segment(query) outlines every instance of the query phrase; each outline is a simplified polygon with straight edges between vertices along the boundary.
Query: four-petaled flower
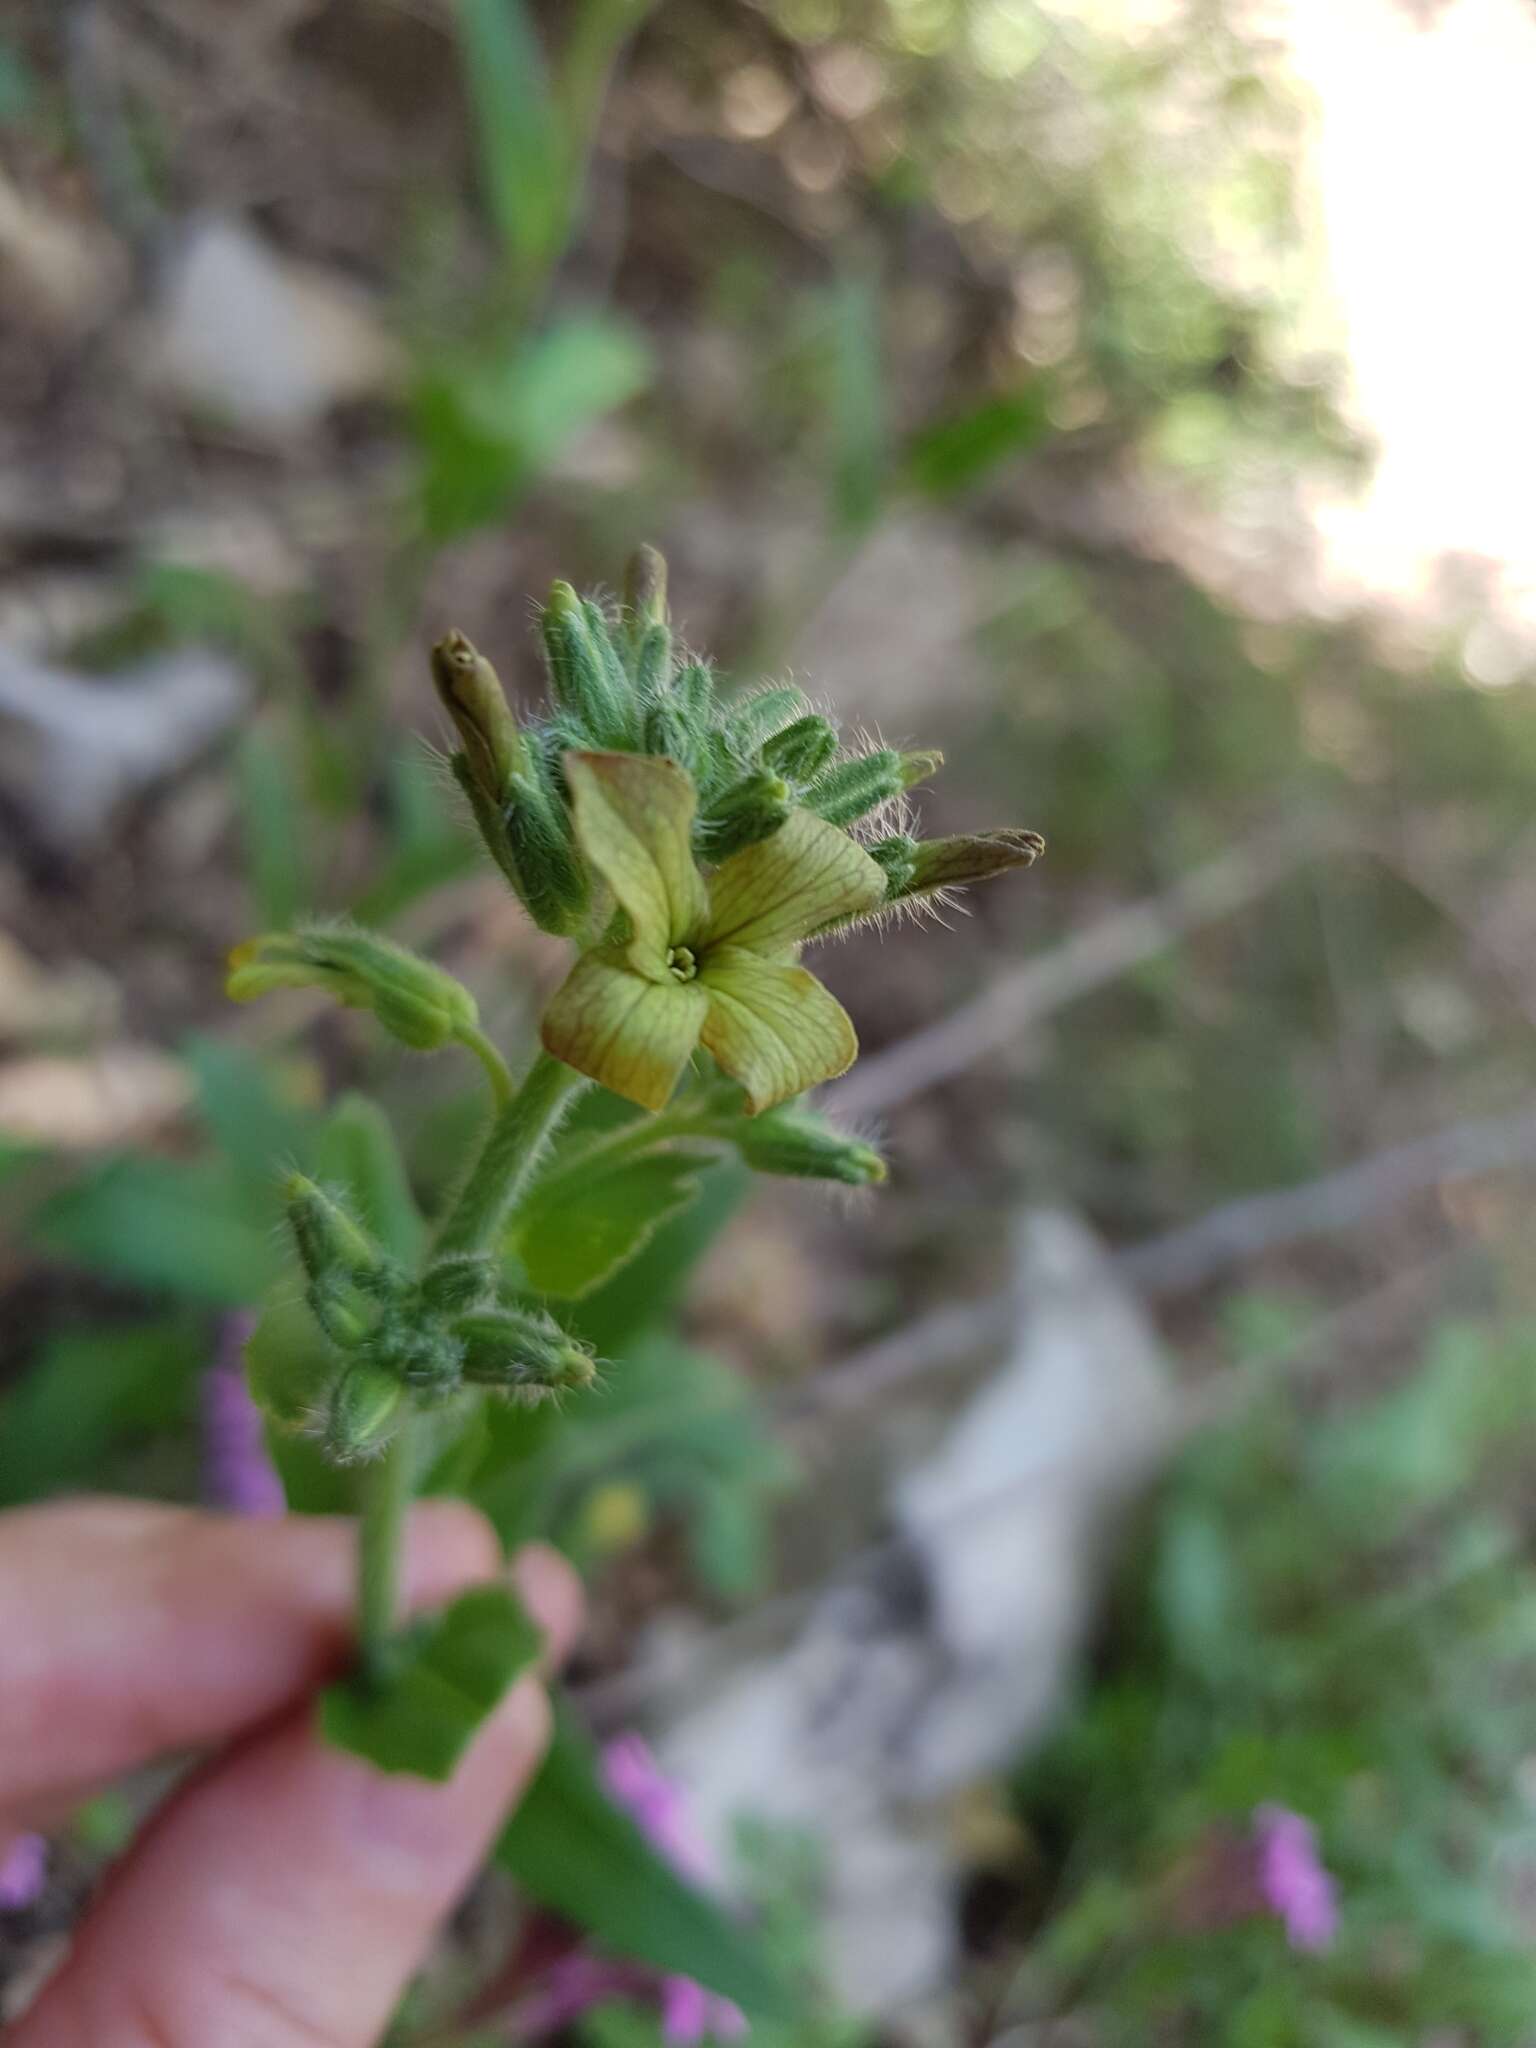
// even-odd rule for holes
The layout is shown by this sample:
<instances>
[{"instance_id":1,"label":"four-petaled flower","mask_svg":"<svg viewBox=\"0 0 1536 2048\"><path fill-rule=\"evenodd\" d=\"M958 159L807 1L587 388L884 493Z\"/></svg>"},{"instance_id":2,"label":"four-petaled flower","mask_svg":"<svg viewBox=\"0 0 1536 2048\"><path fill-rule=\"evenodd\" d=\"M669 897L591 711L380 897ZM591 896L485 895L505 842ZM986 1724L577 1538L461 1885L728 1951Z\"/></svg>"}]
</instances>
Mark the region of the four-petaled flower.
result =
<instances>
[{"instance_id":1,"label":"four-petaled flower","mask_svg":"<svg viewBox=\"0 0 1536 2048\"><path fill-rule=\"evenodd\" d=\"M697 797L688 774L666 757L586 751L565 756L576 836L588 864L606 882L627 922L627 931L581 957L545 1012L542 1029L546 1050L609 1089L649 1110L661 1110L700 1042L744 1089L753 1114L847 1070L858 1053L854 1028L841 1006L811 974L794 963L801 942L831 924L871 912L885 900L884 872L847 834L800 808L769 837L728 858L706 878L695 865L690 843Z\"/></svg>"}]
</instances>

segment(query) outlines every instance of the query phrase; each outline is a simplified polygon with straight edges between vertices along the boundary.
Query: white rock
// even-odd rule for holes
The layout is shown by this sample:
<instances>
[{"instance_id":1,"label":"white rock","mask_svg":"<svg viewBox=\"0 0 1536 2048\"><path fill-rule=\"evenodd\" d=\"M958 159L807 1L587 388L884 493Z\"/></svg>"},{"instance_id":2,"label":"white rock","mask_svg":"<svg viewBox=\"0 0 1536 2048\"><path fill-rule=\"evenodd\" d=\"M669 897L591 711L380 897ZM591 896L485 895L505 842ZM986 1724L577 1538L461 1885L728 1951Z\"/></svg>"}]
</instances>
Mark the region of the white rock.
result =
<instances>
[{"instance_id":1,"label":"white rock","mask_svg":"<svg viewBox=\"0 0 1536 2048\"><path fill-rule=\"evenodd\" d=\"M50 843L67 849L90 841L106 828L115 805L123 798L189 762L235 720L252 696L249 680L231 659L216 649L192 645L158 656L103 681L45 665L0 646L0 724L12 719L21 730L21 747L4 749L13 798L26 809L36 832Z\"/></svg>"},{"instance_id":2,"label":"white rock","mask_svg":"<svg viewBox=\"0 0 1536 2048\"><path fill-rule=\"evenodd\" d=\"M715 1692L689 1705L656 1739L662 1761L686 1786L701 1824L723 1848L734 1816L749 1814L814 1830L827 1854L826 1936L838 1995L856 2011L890 2012L942 1986L955 1965L957 1868L942 1820L945 1797L1016 1757L1046 1729L1076 1671L1110 1541L1125 1505L1156 1469L1174 1440L1179 1414L1154 1334L1092 1233L1072 1215L1040 1211L1023 1218L1018 1235L1018 1333L1011 1358L963 1410L937 1451L896 1483L892 1505L898 1534L823 1596L788 1651L735 1670Z\"/></svg>"},{"instance_id":3,"label":"white rock","mask_svg":"<svg viewBox=\"0 0 1536 2048\"><path fill-rule=\"evenodd\" d=\"M179 402L253 433L280 438L315 424L333 405L387 388L400 372L399 351L378 322L365 295L342 278L279 253L238 219L209 214L189 222L165 267L159 301L141 348L147 377Z\"/></svg>"}]
</instances>

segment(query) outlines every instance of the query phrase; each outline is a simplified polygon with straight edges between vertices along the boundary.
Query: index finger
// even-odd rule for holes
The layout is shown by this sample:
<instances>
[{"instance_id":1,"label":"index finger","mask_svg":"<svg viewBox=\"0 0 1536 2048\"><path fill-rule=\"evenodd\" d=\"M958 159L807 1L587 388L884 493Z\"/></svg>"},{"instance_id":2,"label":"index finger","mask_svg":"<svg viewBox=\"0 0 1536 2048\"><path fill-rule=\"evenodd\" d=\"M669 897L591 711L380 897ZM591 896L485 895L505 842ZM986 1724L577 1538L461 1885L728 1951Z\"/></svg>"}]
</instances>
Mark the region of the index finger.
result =
<instances>
[{"instance_id":1,"label":"index finger","mask_svg":"<svg viewBox=\"0 0 1536 2048\"><path fill-rule=\"evenodd\" d=\"M159 1754L211 1743L267 1719L339 1667L350 1641L356 1535L352 1522L321 1516L252 1521L133 1501L77 1500L0 1515L0 1817L26 1818ZM406 1550L405 1598L413 1606L435 1603L500 1569L500 1550L491 1528L472 1509L449 1503L424 1503L412 1513Z\"/></svg>"}]
</instances>

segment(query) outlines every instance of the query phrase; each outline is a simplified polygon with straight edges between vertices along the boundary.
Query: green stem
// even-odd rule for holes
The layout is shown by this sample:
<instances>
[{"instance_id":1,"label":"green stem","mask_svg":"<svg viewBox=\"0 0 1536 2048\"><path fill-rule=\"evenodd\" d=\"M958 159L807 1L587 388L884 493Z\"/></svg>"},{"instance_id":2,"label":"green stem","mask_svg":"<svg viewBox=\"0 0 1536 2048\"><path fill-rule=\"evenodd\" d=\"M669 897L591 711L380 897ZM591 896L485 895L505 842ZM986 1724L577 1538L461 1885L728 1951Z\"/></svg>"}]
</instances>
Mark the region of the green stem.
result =
<instances>
[{"instance_id":1,"label":"green stem","mask_svg":"<svg viewBox=\"0 0 1536 2048\"><path fill-rule=\"evenodd\" d=\"M510 1207L526 1187L543 1148L569 1106L575 1091L587 1085L585 1078L547 1053L541 1053L517 1093L498 1111L474 1169L442 1225L437 1242L438 1252L468 1252L482 1249L491 1241Z\"/></svg>"},{"instance_id":2,"label":"green stem","mask_svg":"<svg viewBox=\"0 0 1536 2048\"><path fill-rule=\"evenodd\" d=\"M411 1499L414 1474L414 1418L408 1418L378 1459L365 1468L362 1476L358 1558L357 1633L365 1672L376 1678L384 1674L397 1613L404 1523Z\"/></svg>"},{"instance_id":3,"label":"green stem","mask_svg":"<svg viewBox=\"0 0 1536 2048\"><path fill-rule=\"evenodd\" d=\"M515 1092L511 1073L496 1046L477 1028L467 1027L458 1033L458 1042L481 1062L489 1080L497 1111L507 1108Z\"/></svg>"}]
</instances>

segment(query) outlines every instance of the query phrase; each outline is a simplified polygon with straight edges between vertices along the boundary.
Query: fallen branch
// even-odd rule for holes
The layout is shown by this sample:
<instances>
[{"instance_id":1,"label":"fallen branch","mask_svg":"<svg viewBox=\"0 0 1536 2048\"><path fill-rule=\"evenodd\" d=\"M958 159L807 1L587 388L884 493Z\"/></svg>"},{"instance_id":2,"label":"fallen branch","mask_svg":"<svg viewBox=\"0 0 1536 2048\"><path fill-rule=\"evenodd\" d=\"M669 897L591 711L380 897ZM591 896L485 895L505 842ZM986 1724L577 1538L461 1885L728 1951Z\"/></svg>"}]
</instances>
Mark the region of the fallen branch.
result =
<instances>
[{"instance_id":1,"label":"fallen branch","mask_svg":"<svg viewBox=\"0 0 1536 2048\"><path fill-rule=\"evenodd\" d=\"M1118 1253L1116 1267L1146 1293L1162 1296L1198 1287L1225 1268L1309 1237L1354 1229L1383 1210L1446 1179L1470 1176L1536 1161L1536 1112L1469 1120L1389 1148L1317 1180L1234 1200L1194 1221Z\"/></svg>"},{"instance_id":2,"label":"fallen branch","mask_svg":"<svg viewBox=\"0 0 1536 2048\"><path fill-rule=\"evenodd\" d=\"M862 1060L824 1099L835 1112L855 1115L888 1109L959 1073L1027 1028L1083 995L1108 984L1202 926L1214 923L1263 895L1320 852L1336 850L1341 835L1291 820L1212 860L1155 897L1107 915L1086 930L1007 975L947 1017Z\"/></svg>"}]
</instances>

